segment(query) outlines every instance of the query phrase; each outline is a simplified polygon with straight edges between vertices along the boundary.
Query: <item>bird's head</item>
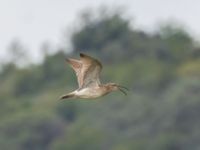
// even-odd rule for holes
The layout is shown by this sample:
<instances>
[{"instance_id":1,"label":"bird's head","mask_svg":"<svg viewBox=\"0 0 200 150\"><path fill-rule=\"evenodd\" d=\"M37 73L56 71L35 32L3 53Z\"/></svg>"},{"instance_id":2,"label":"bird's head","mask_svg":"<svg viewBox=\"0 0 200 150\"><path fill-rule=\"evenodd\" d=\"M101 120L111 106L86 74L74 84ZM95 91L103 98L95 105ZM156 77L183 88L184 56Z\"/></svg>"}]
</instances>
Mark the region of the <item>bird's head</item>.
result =
<instances>
[{"instance_id":1,"label":"bird's head","mask_svg":"<svg viewBox=\"0 0 200 150\"><path fill-rule=\"evenodd\" d=\"M119 85L115 83L109 83L106 85L109 91L120 91L125 95L127 95L126 91L124 91L129 89L121 85Z\"/></svg>"}]
</instances>

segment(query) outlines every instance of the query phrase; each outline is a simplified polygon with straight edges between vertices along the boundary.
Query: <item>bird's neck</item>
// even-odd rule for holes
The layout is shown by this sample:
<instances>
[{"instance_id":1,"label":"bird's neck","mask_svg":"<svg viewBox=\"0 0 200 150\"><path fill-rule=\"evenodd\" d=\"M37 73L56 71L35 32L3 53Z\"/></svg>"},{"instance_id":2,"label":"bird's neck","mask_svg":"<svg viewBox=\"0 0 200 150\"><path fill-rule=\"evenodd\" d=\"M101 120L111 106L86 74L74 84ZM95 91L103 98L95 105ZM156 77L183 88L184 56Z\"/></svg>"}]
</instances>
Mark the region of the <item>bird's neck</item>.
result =
<instances>
[{"instance_id":1,"label":"bird's neck","mask_svg":"<svg viewBox=\"0 0 200 150\"><path fill-rule=\"evenodd\" d=\"M104 84L100 85L102 89L104 89L107 93L108 91L108 93L112 91L111 87L107 84Z\"/></svg>"}]
</instances>

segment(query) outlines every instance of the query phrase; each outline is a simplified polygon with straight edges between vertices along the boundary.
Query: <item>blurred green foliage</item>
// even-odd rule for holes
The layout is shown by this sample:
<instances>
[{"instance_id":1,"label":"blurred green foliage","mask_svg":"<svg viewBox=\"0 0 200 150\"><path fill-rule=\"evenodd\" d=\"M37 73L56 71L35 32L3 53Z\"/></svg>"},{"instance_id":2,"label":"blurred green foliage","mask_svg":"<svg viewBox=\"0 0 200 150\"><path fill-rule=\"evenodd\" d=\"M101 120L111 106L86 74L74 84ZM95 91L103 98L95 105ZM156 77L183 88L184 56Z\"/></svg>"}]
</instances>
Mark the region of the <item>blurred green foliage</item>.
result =
<instances>
[{"instance_id":1,"label":"blurred green foliage","mask_svg":"<svg viewBox=\"0 0 200 150\"><path fill-rule=\"evenodd\" d=\"M58 101L59 96L76 88L76 78L71 68L65 64L65 59L66 55L62 50L50 55L46 55L43 63L37 65L33 65L23 68L19 68L12 62L3 65L0 75L0 149L9 150L95 150L101 149L110 150L185 150L191 149L196 150L200 149L199 138L200 140L200 132L199 128L200 124L199 116L200 110L200 49L196 46L194 41L190 35L182 29L169 25L163 26L158 32L151 34L139 30L131 29L129 20L124 18L118 13L115 14L102 16L97 19L92 19L84 24L81 29L76 31L72 36L72 44L74 48L72 55L78 56L78 52L84 52L100 59L104 66L102 73L103 82L115 82L129 87L130 91L126 97L117 92L106 96L97 100L76 100Z\"/></svg>"}]
</instances>

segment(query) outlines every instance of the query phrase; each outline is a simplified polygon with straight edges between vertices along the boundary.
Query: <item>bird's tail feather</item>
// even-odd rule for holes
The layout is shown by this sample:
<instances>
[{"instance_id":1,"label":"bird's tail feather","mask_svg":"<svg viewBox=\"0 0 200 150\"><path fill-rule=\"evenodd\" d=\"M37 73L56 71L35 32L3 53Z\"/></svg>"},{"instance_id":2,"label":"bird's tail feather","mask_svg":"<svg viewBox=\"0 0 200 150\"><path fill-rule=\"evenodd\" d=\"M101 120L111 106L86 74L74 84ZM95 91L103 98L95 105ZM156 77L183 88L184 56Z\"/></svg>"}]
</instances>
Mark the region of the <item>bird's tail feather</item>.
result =
<instances>
[{"instance_id":1,"label":"bird's tail feather","mask_svg":"<svg viewBox=\"0 0 200 150\"><path fill-rule=\"evenodd\" d=\"M64 95L60 97L61 101L63 99L71 98L75 97L74 93L71 93Z\"/></svg>"}]
</instances>

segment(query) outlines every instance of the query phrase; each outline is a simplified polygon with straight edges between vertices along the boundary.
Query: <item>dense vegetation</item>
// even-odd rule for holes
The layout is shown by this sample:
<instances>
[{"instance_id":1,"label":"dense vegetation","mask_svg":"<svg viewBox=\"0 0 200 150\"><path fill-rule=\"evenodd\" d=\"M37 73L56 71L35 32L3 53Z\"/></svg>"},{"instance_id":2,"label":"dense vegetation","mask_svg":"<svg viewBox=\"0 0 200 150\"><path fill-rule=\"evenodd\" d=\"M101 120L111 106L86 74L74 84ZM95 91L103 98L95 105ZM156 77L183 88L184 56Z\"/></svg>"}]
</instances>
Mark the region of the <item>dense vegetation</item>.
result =
<instances>
[{"instance_id":1,"label":"dense vegetation","mask_svg":"<svg viewBox=\"0 0 200 150\"><path fill-rule=\"evenodd\" d=\"M76 88L76 79L74 73L64 60L67 55L65 50L59 50L54 54L46 54L43 62L38 65L30 65L24 68L17 67L15 63L21 54L20 52L21 46L15 44L11 49L18 52L13 56L13 62L2 65L2 70L0 74L0 149L5 150L118 150L196 150L200 149L200 145L199 141L200 137L200 121L199 117L200 111L200 47L186 31L173 25L168 25L161 27L159 31L151 34L130 27L130 21L124 18L118 13L102 16L99 18L91 18L85 21L80 29L73 33L71 40L74 50L71 55L78 58L78 53L81 51L94 56L102 60L104 67L102 74L103 82L112 81L127 86L130 90L127 97L117 92L96 100L79 100L58 101L59 96Z\"/></svg>"}]
</instances>

